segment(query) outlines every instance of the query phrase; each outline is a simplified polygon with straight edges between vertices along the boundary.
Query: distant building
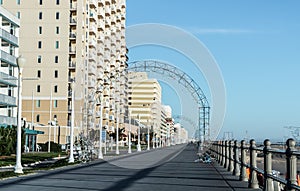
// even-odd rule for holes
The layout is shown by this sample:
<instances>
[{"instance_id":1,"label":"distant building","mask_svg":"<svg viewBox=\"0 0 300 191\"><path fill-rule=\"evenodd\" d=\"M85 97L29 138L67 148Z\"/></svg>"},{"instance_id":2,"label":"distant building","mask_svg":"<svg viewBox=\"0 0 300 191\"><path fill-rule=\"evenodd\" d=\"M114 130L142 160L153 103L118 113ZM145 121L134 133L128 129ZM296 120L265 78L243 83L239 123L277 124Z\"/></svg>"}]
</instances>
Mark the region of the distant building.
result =
<instances>
[{"instance_id":1,"label":"distant building","mask_svg":"<svg viewBox=\"0 0 300 191\"><path fill-rule=\"evenodd\" d=\"M175 144L180 144L189 142L188 141L188 133L186 129L182 127L181 128L181 124L177 123L175 125L174 123L175 139Z\"/></svg>"}]
</instances>

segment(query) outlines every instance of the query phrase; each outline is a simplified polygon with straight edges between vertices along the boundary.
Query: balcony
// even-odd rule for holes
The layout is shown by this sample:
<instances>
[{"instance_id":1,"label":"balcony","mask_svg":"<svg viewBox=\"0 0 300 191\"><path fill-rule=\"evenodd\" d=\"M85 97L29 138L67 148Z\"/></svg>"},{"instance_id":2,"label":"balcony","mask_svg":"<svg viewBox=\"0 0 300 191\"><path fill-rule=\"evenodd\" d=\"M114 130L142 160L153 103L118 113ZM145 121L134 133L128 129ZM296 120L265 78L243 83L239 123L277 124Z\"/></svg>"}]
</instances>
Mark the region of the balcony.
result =
<instances>
[{"instance_id":1,"label":"balcony","mask_svg":"<svg viewBox=\"0 0 300 191\"><path fill-rule=\"evenodd\" d=\"M14 46L18 47L18 38L15 36L6 31L7 30L1 29L0 32L0 36L2 40L6 41L10 44L14 45Z\"/></svg>"},{"instance_id":2,"label":"balcony","mask_svg":"<svg viewBox=\"0 0 300 191\"><path fill-rule=\"evenodd\" d=\"M72 12L77 10L77 3L70 3L70 11L72 11Z\"/></svg>"},{"instance_id":3,"label":"balcony","mask_svg":"<svg viewBox=\"0 0 300 191\"><path fill-rule=\"evenodd\" d=\"M97 14L94 10L90 10L89 17L90 21L95 22L97 21Z\"/></svg>"},{"instance_id":4,"label":"balcony","mask_svg":"<svg viewBox=\"0 0 300 191\"><path fill-rule=\"evenodd\" d=\"M74 47L69 47L69 54L76 54L76 48Z\"/></svg>"},{"instance_id":5,"label":"balcony","mask_svg":"<svg viewBox=\"0 0 300 191\"><path fill-rule=\"evenodd\" d=\"M94 114L93 110L89 109L88 112L88 116L92 116Z\"/></svg>"},{"instance_id":6,"label":"balcony","mask_svg":"<svg viewBox=\"0 0 300 191\"><path fill-rule=\"evenodd\" d=\"M109 5L106 5L105 8L105 14L106 16L110 16L111 10Z\"/></svg>"},{"instance_id":7,"label":"balcony","mask_svg":"<svg viewBox=\"0 0 300 191\"><path fill-rule=\"evenodd\" d=\"M75 69L76 67L76 62L74 61L69 61L69 69Z\"/></svg>"},{"instance_id":8,"label":"balcony","mask_svg":"<svg viewBox=\"0 0 300 191\"><path fill-rule=\"evenodd\" d=\"M96 8L98 5L97 0L90 0L89 2L91 3L89 3L91 8Z\"/></svg>"},{"instance_id":9,"label":"balcony","mask_svg":"<svg viewBox=\"0 0 300 191\"><path fill-rule=\"evenodd\" d=\"M9 95L0 94L0 107L10 107L8 106L12 107L16 107L17 106L16 103L16 99L15 97L7 96Z\"/></svg>"},{"instance_id":10,"label":"balcony","mask_svg":"<svg viewBox=\"0 0 300 191\"><path fill-rule=\"evenodd\" d=\"M102 71L100 72L101 71L97 71L96 78L97 76L97 80L102 80L104 75Z\"/></svg>"},{"instance_id":11,"label":"balcony","mask_svg":"<svg viewBox=\"0 0 300 191\"><path fill-rule=\"evenodd\" d=\"M95 48L97 47L97 42L94 38L90 38L89 41L89 45Z\"/></svg>"},{"instance_id":12,"label":"balcony","mask_svg":"<svg viewBox=\"0 0 300 191\"><path fill-rule=\"evenodd\" d=\"M71 40L76 40L76 33L72 32L70 32L69 37Z\"/></svg>"},{"instance_id":13,"label":"balcony","mask_svg":"<svg viewBox=\"0 0 300 191\"><path fill-rule=\"evenodd\" d=\"M103 116L103 120L108 120L109 119L109 115L106 113L104 113Z\"/></svg>"},{"instance_id":14,"label":"balcony","mask_svg":"<svg viewBox=\"0 0 300 191\"><path fill-rule=\"evenodd\" d=\"M77 23L77 19L75 18L70 18L70 25L76 25Z\"/></svg>"},{"instance_id":15,"label":"balcony","mask_svg":"<svg viewBox=\"0 0 300 191\"><path fill-rule=\"evenodd\" d=\"M104 92L103 91L103 87L101 86L97 86L96 91L100 93Z\"/></svg>"},{"instance_id":16,"label":"balcony","mask_svg":"<svg viewBox=\"0 0 300 191\"><path fill-rule=\"evenodd\" d=\"M104 101L103 104L104 109L105 108L109 108L110 103L108 102L110 101Z\"/></svg>"},{"instance_id":17,"label":"balcony","mask_svg":"<svg viewBox=\"0 0 300 191\"><path fill-rule=\"evenodd\" d=\"M96 115L97 118L101 117L101 113L102 112L98 111L97 110Z\"/></svg>"},{"instance_id":18,"label":"balcony","mask_svg":"<svg viewBox=\"0 0 300 191\"><path fill-rule=\"evenodd\" d=\"M109 96L110 92L108 88L107 90L106 87L103 92L103 96L106 96L104 97Z\"/></svg>"},{"instance_id":19,"label":"balcony","mask_svg":"<svg viewBox=\"0 0 300 191\"><path fill-rule=\"evenodd\" d=\"M1 59L0 57L1 61L2 61L1 66L7 67L9 65L13 65L11 66L17 67L16 58L15 56L9 54L2 50L1 51Z\"/></svg>"},{"instance_id":20,"label":"balcony","mask_svg":"<svg viewBox=\"0 0 300 191\"><path fill-rule=\"evenodd\" d=\"M16 77L8 75L8 74L1 72L0 73L0 87L5 87L10 86L17 87L17 81L18 79Z\"/></svg>"},{"instance_id":21,"label":"balcony","mask_svg":"<svg viewBox=\"0 0 300 191\"><path fill-rule=\"evenodd\" d=\"M94 124L95 125L93 122L89 122L88 125L90 128L94 128Z\"/></svg>"},{"instance_id":22,"label":"balcony","mask_svg":"<svg viewBox=\"0 0 300 191\"><path fill-rule=\"evenodd\" d=\"M90 74L94 74L95 75L97 71L96 64L92 62L90 62L88 66L88 73Z\"/></svg>"},{"instance_id":23,"label":"balcony","mask_svg":"<svg viewBox=\"0 0 300 191\"><path fill-rule=\"evenodd\" d=\"M0 117L1 125L5 124L10 125L17 125L17 118L16 117L12 117L4 116L0 115Z\"/></svg>"},{"instance_id":24,"label":"balcony","mask_svg":"<svg viewBox=\"0 0 300 191\"><path fill-rule=\"evenodd\" d=\"M96 84L96 83L95 79L89 78L88 85L89 88L95 88Z\"/></svg>"},{"instance_id":25,"label":"balcony","mask_svg":"<svg viewBox=\"0 0 300 191\"><path fill-rule=\"evenodd\" d=\"M112 104L110 106L110 111L114 111L115 110L115 106L116 105Z\"/></svg>"}]
</instances>

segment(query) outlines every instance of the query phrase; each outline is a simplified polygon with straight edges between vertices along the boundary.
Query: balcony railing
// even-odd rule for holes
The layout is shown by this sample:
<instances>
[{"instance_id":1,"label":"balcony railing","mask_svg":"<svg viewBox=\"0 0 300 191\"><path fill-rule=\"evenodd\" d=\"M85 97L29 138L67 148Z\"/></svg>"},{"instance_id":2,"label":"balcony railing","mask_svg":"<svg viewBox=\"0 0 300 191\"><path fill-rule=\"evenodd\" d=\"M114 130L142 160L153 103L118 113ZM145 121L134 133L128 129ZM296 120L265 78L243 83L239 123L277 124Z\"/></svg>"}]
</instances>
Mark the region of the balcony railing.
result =
<instances>
[{"instance_id":1,"label":"balcony railing","mask_svg":"<svg viewBox=\"0 0 300 191\"><path fill-rule=\"evenodd\" d=\"M5 40L14 45L14 46L18 46L18 38L15 36L6 31L7 30L1 29L0 32L0 37Z\"/></svg>"},{"instance_id":2,"label":"balcony railing","mask_svg":"<svg viewBox=\"0 0 300 191\"><path fill-rule=\"evenodd\" d=\"M8 74L1 72L0 73L0 84L4 84L2 85L6 84L7 85L16 87L17 85L17 81L18 79L16 77L8 75Z\"/></svg>"},{"instance_id":3,"label":"balcony railing","mask_svg":"<svg viewBox=\"0 0 300 191\"><path fill-rule=\"evenodd\" d=\"M0 115L0 117L1 125L5 125L3 124L10 125L17 125L17 118L16 117L12 117L4 116Z\"/></svg>"},{"instance_id":4,"label":"balcony railing","mask_svg":"<svg viewBox=\"0 0 300 191\"><path fill-rule=\"evenodd\" d=\"M300 157L300 152L296 148L296 142L292 139L288 139L286 142L286 150L275 149L271 148L271 143L267 138L264 142L263 147L257 147L255 140L252 139L247 147L246 141L242 140L239 144L237 140L233 141L219 141L213 143L210 150L216 155L216 161L234 175L239 177L240 181L248 181L248 188L257 188L261 187L265 190L281 190L280 188L282 185L285 189L283 190L300 190L300 187L297 182L297 158ZM277 157L286 159L284 177L279 177L279 172L274 170L272 167L272 164ZM263 169L257 167L257 157L258 153L263 159ZM249 162L247 162L247 158L250 158Z\"/></svg>"},{"instance_id":5,"label":"balcony railing","mask_svg":"<svg viewBox=\"0 0 300 191\"><path fill-rule=\"evenodd\" d=\"M17 67L16 58L15 56L9 54L2 50L1 51L1 61L6 62L6 63L11 65L15 67ZM3 63L2 64L3 66Z\"/></svg>"},{"instance_id":6,"label":"balcony railing","mask_svg":"<svg viewBox=\"0 0 300 191\"><path fill-rule=\"evenodd\" d=\"M16 99L15 97L7 96L9 95L0 94L0 106L10 106L14 107L18 106L16 104Z\"/></svg>"}]
</instances>

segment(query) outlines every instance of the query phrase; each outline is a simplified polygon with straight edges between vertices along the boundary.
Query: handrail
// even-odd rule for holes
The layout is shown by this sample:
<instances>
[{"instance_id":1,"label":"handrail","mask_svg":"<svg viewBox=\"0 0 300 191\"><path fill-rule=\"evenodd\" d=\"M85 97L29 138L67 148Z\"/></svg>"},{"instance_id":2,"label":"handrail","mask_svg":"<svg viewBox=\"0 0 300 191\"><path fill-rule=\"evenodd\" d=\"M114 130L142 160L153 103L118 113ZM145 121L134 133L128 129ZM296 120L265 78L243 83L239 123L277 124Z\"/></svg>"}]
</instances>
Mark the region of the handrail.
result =
<instances>
[{"instance_id":1,"label":"handrail","mask_svg":"<svg viewBox=\"0 0 300 191\"><path fill-rule=\"evenodd\" d=\"M300 156L300 152L295 148L296 142L292 139L288 139L286 142L286 150L283 150L271 148L271 142L267 138L264 142L263 147L256 147L255 139L251 139L247 146L245 140L243 140L239 143L237 140L233 140L217 141L213 142L210 149L216 156L216 160L219 164L225 168L235 176L239 176L239 181L248 181L248 188L257 188L261 187L265 190L269 191L280 190L280 185L284 187L285 190L300 190L300 186L298 185L297 172L297 157ZM286 160L286 175L285 179L275 174L272 167L272 156L273 154L285 156ZM257 167L257 153L263 153L263 169ZM248 156L249 161L246 160Z\"/></svg>"}]
</instances>

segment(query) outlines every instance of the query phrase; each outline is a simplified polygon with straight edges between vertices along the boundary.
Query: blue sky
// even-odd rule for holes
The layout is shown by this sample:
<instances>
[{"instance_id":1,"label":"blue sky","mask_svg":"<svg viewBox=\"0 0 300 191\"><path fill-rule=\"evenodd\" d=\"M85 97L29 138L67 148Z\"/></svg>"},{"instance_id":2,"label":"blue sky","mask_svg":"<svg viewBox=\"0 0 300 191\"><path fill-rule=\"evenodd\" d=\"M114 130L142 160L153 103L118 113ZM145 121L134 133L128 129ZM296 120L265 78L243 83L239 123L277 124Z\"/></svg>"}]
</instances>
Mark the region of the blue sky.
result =
<instances>
[{"instance_id":1,"label":"blue sky","mask_svg":"<svg viewBox=\"0 0 300 191\"><path fill-rule=\"evenodd\" d=\"M220 136L222 137L224 132L232 132L235 137L239 139L245 137L247 131L249 138L263 139L264 138L279 139L284 136L288 136L288 131L284 130L282 126L300 126L300 10L300 1L294 0L281 1L277 0L267 1L256 0L248 1L228 0L224 1L216 0L127 0L127 26L144 23L158 23L171 25L179 27L195 35L209 50L216 60L221 70L226 88L227 98L226 102L227 108L224 122ZM186 57L160 47L151 46L140 48L129 49L129 61L148 59L155 59L164 60L176 64L176 62L190 62ZM191 67L186 72L198 81L205 92L209 92L204 77L195 74ZM176 105L179 100L175 98L171 99L164 87L163 101L173 106L177 112Z\"/></svg>"}]
</instances>

